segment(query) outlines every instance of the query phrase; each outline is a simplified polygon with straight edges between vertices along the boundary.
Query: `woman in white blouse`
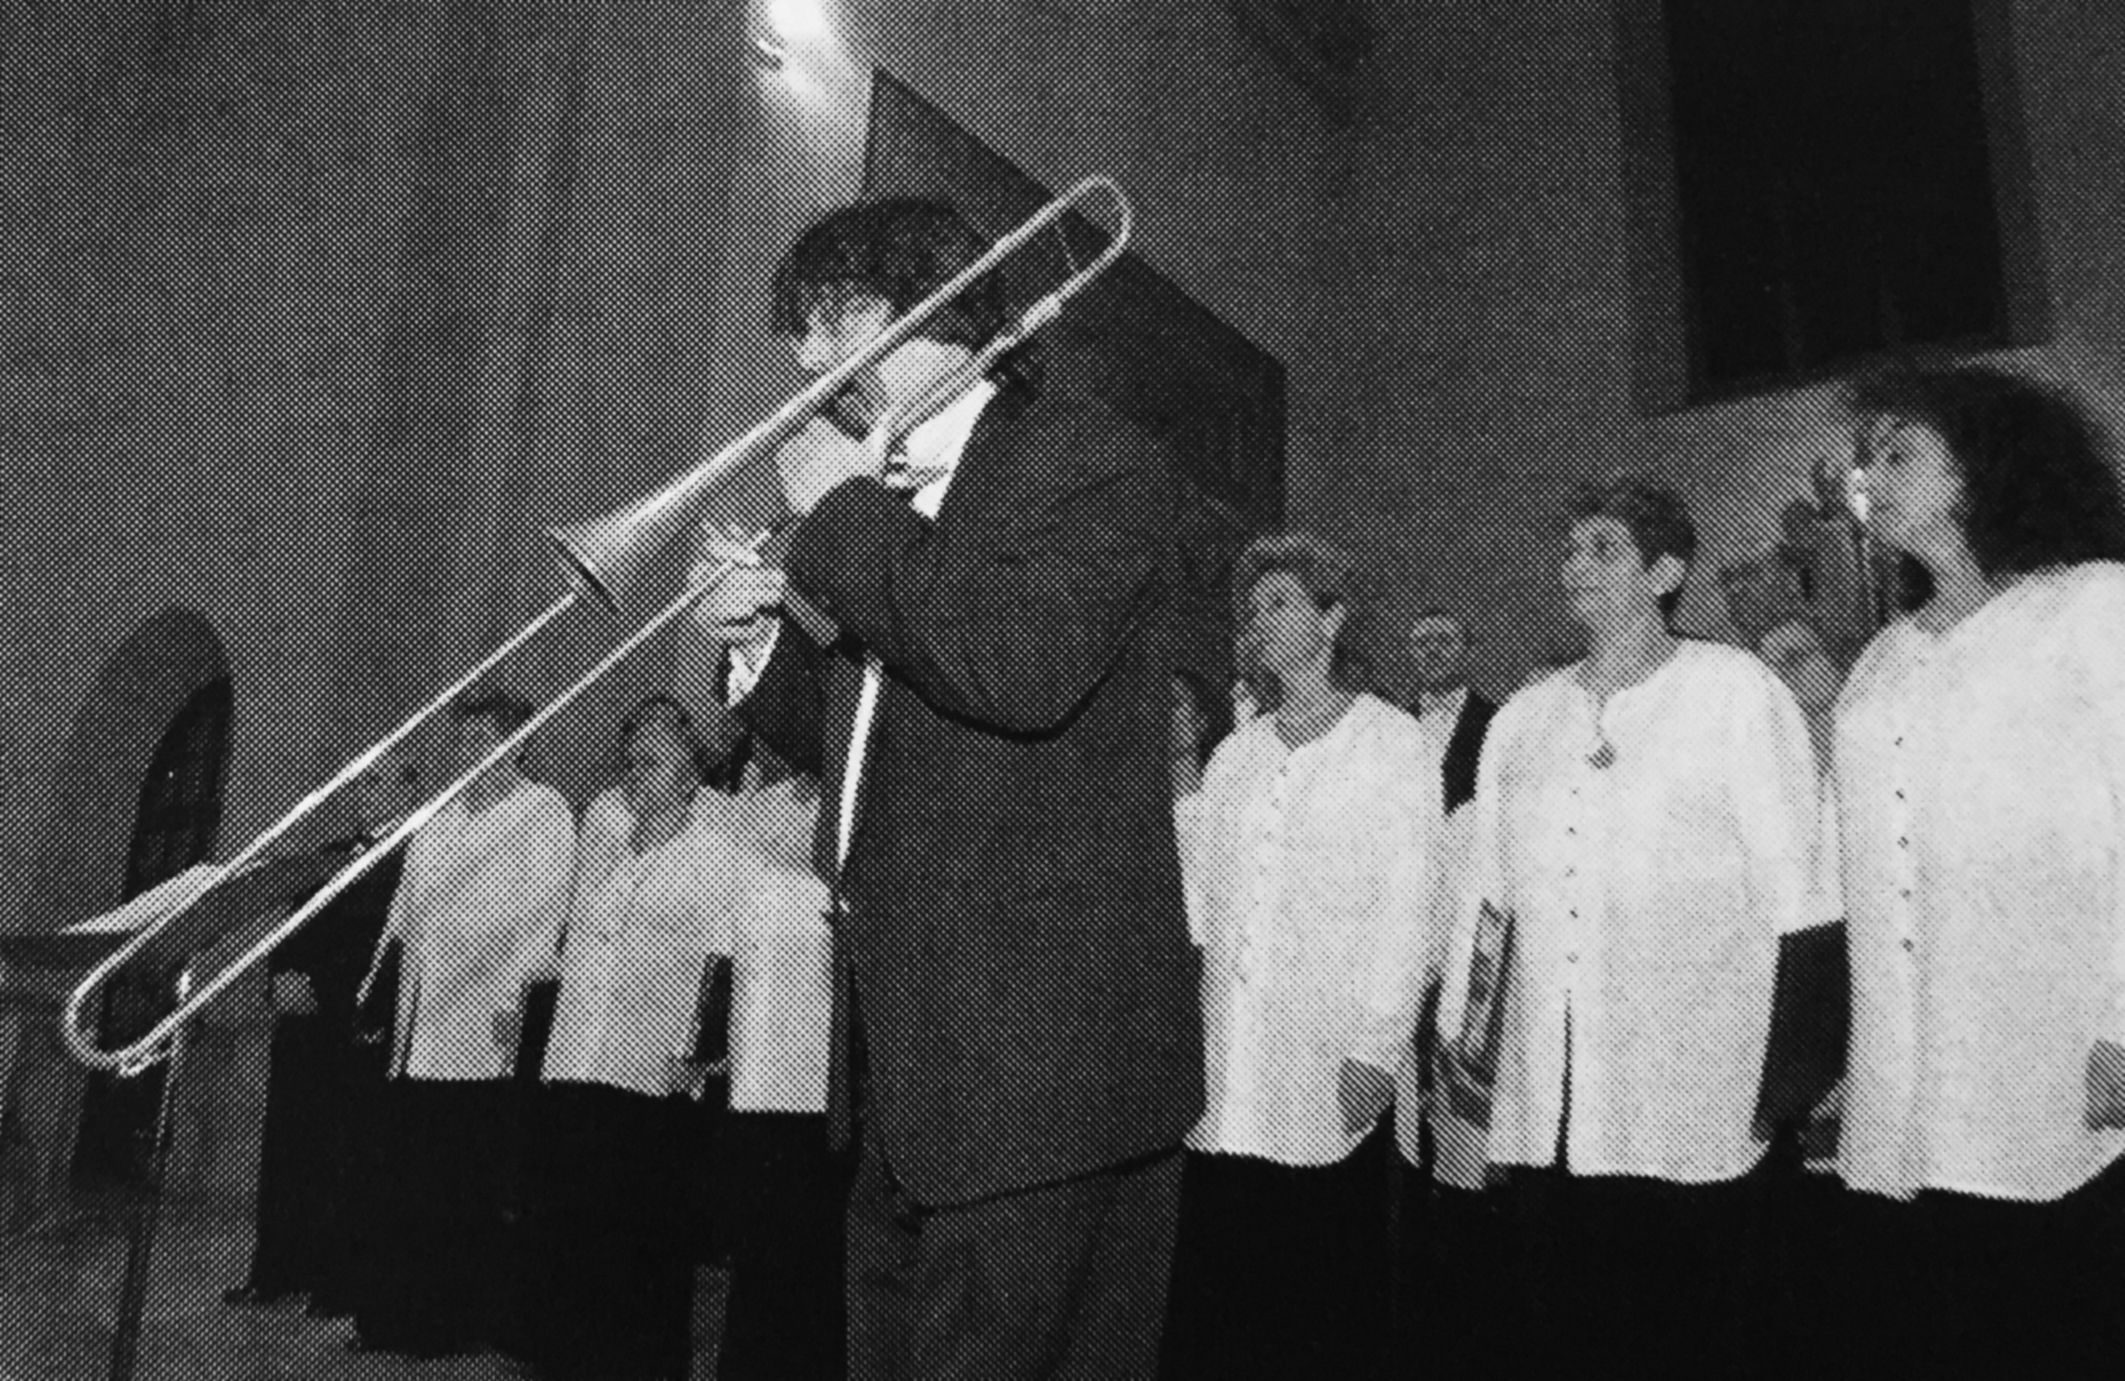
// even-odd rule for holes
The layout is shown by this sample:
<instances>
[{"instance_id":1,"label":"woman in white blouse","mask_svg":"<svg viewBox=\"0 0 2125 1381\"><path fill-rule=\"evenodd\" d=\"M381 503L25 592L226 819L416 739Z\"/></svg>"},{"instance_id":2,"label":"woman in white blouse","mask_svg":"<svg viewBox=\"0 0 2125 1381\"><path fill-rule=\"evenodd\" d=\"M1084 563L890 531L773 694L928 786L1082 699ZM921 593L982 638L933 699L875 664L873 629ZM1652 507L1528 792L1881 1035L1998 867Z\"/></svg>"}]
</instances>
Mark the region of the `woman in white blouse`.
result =
<instances>
[{"instance_id":1,"label":"woman in white blouse","mask_svg":"<svg viewBox=\"0 0 2125 1381\"><path fill-rule=\"evenodd\" d=\"M1790 692L1757 657L1736 648L1678 638L1669 625L1696 548L1696 531L1678 494L1629 477L1583 487L1573 501L1562 577L1571 614L1590 637L1587 658L1539 678L1507 701L1492 724L1479 770L1469 869L1439 1011L1442 1043L1460 1034L1476 920L1485 902L1513 918L1513 938L1487 1150L1517 1242L1498 1344L1533 1375L1548 1375L1567 1358L1584 1374L1732 1374L1749 1201L1742 1181L1762 1155L1751 1129L1767 1041L1778 936L1809 923L1817 779L1806 726Z\"/></svg>"},{"instance_id":2,"label":"woman in white blouse","mask_svg":"<svg viewBox=\"0 0 2125 1381\"><path fill-rule=\"evenodd\" d=\"M517 1101L511 1084L522 984L552 947L564 913L577 840L574 818L558 791L522 776L520 757L497 762L436 813L413 838L363 994L379 979L381 963L395 941L401 951L387 1088L380 1100L374 1152L386 1182L373 1196L376 1224L356 1303L353 1349L432 1357L465 1352L495 1337L505 1292L505 1186L516 1150ZM498 688L471 689L452 704L453 754L460 770L476 767L531 716L529 702Z\"/></svg>"},{"instance_id":3,"label":"woman in white blouse","mask_svg":"<svg viewBox=\"0 0 2125 1381\"><path fill-rule=\"evenodd\" d=\"M1415 720L1382 700L1346 689L1336 673L1355 591L1351 562L1324 542L1297 534L1261 539L1241 557L1233 586L1244 610L1243 661L1276 679L1275 709L1242 725L1215 750L1200 795L1190 889L1201 898L1206 1062L1205 1113L1190 1137L1163 1376L1173 1379L1369 1375L1377 1365L1388 1319L1387 1156L1377 1121L1392 1099L1393 1075L1412 1030L1425 968L1425 931L1441 812L1436 773Z\"/></svg>"},{"instance_id":4,"label":"woman in white blouse","mask_svg":"<svg viewBox=\"0 0 2125 1381\"><path fill-rule=\"evenodd\" d=\"M1874 523L1883 542L1923 564L1933 591L1926 603L1880 632L1854 669L1838 707L1834 761L1855 991L1839 1160L1867 1251L1853 1292L1889 1367L1905 1374L2115 1375L2125 1263L2125 1170L2125 817L2125 510L2116 476L2079 404L2057 390L1990 368L1888 374L1852 390Z\"/></svg>"},{"instance_id":5,"label":"woman in white blouse","mask_svg":"<svg viewBox=\"0 0 2125 1381\"><path fill-rule=\"evenodd\" d=\"M531 1159L538 1169L524 1312L524 1353L544 1377L650 1379L684 1376L689 1346L691 1266L688 1227L690 1068L705 968L711 956L731 954L731 881L743 860L717 795L700 790L706 753L677 702L652 697L622 726L623 812L585 835L559 965L561 984L543 1070L543 1103Z\"/></svg>"}]
</instances>

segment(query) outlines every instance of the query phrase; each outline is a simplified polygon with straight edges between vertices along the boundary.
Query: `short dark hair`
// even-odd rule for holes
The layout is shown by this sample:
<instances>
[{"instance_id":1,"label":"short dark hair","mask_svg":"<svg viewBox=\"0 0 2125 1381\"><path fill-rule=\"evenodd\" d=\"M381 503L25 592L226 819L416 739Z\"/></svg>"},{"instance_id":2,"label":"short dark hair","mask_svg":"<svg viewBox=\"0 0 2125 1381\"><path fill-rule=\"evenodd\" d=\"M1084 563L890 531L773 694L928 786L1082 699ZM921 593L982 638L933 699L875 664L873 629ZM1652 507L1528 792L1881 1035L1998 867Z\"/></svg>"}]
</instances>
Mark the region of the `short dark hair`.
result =
<instances>
[{"instance_id":1,"label":"short dark hair","mask_svg":"<svg viewBox=\"0 0 2125 1381\"><path fill-rule=\"evenodd\" d=\"M1862 423L1886 416L1925 427L1940 437L1958 465L1964 489L1962 529L1978 567L1990 578L2100 560L2125 560L2125 502L2100 429L2079 400L2063 389L1990 366L1905 366L1854 381L1846 390L1846 402Z\"/></svg>"},{"instance_id":2,"label":"short dark hair","mask_svg":"<svg viewBox=\"0 0 2125 1381\"><path fill-rule=\"evenodd\" d=\"M803 337L815 313L841 311L856 297L873 297L886 303L897 318L974 263L991 245L950 203L922 198L894 198L860 202L827 215L800 235L775 267L770 294L770 327L786 337ZM939 342L978 349L994 337L1004 324L1005 292L1000 273L991 270L935 313L916 334Z\"/></svg>"},{"instance_id":3,"label":"short dark hair","mask_svg":"<svg viewBox=\"0 0 2125 1381\"><path fill-rule=\"evenodd\" d=\"M454 723L462 724L474 720L486 720L495 724L503 736L515 732L533 716L533 707L529 700L507 689L495 686L475 686L460 694L449 706L449 716Z\"/></svg>"},{"instance_id":4,"label":"short dark hair","mask_svg":"<svg viewBox=\"0 0 2125 1381\"><path fill-rule=\"evenodd\" d=\"M1291 576L1323 612L1342 606L1346 614L1333 651L1332 672L1336 684L1345 689L1369 689L1370 659L1358 650L1357 631L1363 613L1356 563L1346 551L1308 532L1292 531L1259 536L1237 557L1232 578L1232 593L1237 607L1236 626L1246 625L1246 604L1256 586L1267 577L1280 572Z\"/></svg>"},{"instance_id":5,"label":"short dark hair","mask_svg":"<svg viewBox=\"0 0 2125 1381\"><path fill-rule=\"evenodd\" d=\"M1641 476L1622 475L1578 485L1567 505L1567 517L1574 524L1595 518L1610 518L1627 529L1644 565L1649 567L1663 557L1674 556L1685 568L1685 584L1698 547L1698 534L1684 501L1676 489ZM1681 584L1660 598L1659 605L1663 620L1671 626L1685 586Z\"/></svg>"}]
</instances>

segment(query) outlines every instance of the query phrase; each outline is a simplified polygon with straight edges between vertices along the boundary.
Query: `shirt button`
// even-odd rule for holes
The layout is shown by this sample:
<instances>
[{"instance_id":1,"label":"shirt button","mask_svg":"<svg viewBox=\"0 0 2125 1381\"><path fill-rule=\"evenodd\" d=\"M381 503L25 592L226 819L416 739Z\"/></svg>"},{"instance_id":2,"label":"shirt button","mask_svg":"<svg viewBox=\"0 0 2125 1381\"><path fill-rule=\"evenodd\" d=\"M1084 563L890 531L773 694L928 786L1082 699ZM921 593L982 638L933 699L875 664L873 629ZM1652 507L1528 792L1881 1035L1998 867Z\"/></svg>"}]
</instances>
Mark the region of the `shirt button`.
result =
<instances>
[{"instance_id":1,"label":"shirt button","mask_svg":"<svg viewBox=\"0 0 2125 1381\"><path fill-rule=\"evenodd\" d=\"M1580 958L1576 951L1568 952L1567 958L1569 963L1576 964Z\"/></svg>"},{"instance_id":2,"label":"shirt button","mask_svg":"<svg viewBox=\"0 0 2125 1381\"><path fill-rule=\"evenodd\" d=\"M1900 836L1898 840L1899 847L1904 848L1908 848L1910 842L1907 836Z\"/></svg>"},{"instance_id":3,"label":"shirt button","mask_svg":"<svg viewBox=\"0 0 2125 1381\"><path fill-rule=\"evenodd\" d=\"M1910 939L1906 938L1900 942L1902 950L1907 954L1914 952L1914 942Z\"/></svg>"}]
</instances>

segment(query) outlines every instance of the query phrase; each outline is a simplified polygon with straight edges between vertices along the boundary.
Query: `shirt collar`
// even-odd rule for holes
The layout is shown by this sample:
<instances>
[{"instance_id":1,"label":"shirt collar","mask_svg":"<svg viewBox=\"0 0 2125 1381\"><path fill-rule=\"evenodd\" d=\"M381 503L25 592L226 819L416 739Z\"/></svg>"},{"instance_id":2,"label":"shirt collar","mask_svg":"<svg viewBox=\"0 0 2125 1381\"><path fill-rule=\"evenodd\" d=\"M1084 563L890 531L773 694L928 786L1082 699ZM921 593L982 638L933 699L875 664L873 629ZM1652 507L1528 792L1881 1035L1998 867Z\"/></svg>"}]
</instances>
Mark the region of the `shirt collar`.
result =
<instances>
[{"instance_id":1,"label":"shirt collar","mask_svg":"<svg viewBox=\"0 0 2125 1381\"><path fill-rule=\"evenodd\" d=\"M910 470L952 470L959 463L981 413L997 390L993 382L982 380L950 404L909 432L903 441L904 462Z\"/></svg>"}]
</instances>

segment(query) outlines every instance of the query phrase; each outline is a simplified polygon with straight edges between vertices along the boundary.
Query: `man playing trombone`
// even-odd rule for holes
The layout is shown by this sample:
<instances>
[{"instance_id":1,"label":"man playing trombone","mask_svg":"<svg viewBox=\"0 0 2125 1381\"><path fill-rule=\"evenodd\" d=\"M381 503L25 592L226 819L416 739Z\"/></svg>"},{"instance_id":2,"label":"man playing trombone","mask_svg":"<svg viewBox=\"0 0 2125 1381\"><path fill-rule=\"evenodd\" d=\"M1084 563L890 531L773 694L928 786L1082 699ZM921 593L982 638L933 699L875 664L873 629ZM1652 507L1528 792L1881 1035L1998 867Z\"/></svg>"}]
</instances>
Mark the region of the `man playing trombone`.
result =
<instances>
[{"instance_id":1,"label":"man playing trombone","mask_svg":"<svg viewBox=\"0 0 2125 1381\"><path fill-rule=\"evenodd\" d=\"M745 566L708 589L680 675L691 694L726 694L780 754L825 782L817 858L836 891L835 1124L860 1139L860 1167L849 1207L850 1375L861 1379L1142 1377L1154 1371L1177 1208L1180 1140L1200 1111L1202 1083L1197 971L1185 924L1168 779L1170 539L1176 503L1168 455L1148 438L1092 402L1036 389L1026 362L1006 353L985 376L936 396L1005 327L1002 284L987 274L861 375L861 395L885 413L861 443L816 419L779 456L786 496L799 521L783 570ZM813 375L839 365L982 254L988 244L947 205L900 199L832 213L798 238L774 274L772 322ZM802 598L836 626L780 617L785 598Z\"/></svg>"}]
</instances>

